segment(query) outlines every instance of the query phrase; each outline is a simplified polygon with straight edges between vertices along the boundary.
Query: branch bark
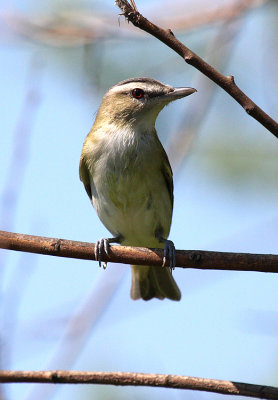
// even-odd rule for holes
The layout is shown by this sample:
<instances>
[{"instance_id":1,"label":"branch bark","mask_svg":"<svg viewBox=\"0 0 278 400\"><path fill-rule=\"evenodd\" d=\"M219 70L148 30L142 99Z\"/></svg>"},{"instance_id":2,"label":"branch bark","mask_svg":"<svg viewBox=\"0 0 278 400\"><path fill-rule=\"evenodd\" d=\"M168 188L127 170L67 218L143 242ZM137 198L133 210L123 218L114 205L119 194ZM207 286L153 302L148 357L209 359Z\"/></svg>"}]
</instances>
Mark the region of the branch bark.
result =
<instances>
[{"instance_id":1,"label":"branch bark","mask_svg":"<svg viewBox=\"0 0 278 400\"><path fill-rule=\"evenodd\" d=\"M274 135L278 138L278 123L273 119L249 98L236 84L233 75L225 76L215 69L187 47L176 38L170 28L166 30L152 23L138 12L136 8L131 5L127 0L116 0L116 5L123 11L123 15L135 26L149 33L171 48L185 60L189 64L193 66L205 75L228 93L244 108L247 113L259 122Z\"/></svg>"},{"instance_id":2,"label":"branch bark","mask_svg":"<svg viewBox=\"0 0 278 400\"><path fill-rule=\"evenodd\" d=\"M203 391L231 395L245 396L263 399L278 399L278 388L270 386L259 385L244 383L220 380L192 377L176 375L139 373L121 372L95 372L73 371L8 371L2 370L0 373L0 383L50 383L55 384L59 383L74 384L99 384L127 386L142 386L172 388Z\"/></svg>"},{"instance_id":3,"label":"branch bark","mask_svg":"<svg viewBox=\"0 0 278 400\"><path fill-rule=\"evenodd\" d=\"M213 270L226 270L249 271L278 273L278 255L220 252L197 250L176 250L176 262L178 267L183 268L189 268ZM51 238L0 231L0 248L5 249L63 257L83 259L91 260L95 260L94 247L93 243L73 241L64 239ZM122 246L111 246L109 257L103 254L103 261L128 264L162 266L163 250Z\"/></svg>"}]
</instances>

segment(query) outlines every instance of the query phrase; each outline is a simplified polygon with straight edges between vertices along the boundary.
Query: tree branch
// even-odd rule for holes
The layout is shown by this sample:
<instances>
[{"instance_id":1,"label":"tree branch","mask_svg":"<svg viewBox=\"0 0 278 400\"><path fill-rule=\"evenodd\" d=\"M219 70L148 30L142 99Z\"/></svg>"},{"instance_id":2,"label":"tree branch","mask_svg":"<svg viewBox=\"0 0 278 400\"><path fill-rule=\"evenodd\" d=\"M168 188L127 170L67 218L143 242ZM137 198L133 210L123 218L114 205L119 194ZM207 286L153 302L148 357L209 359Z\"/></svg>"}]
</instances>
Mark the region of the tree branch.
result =
<instances>
[{"instance_id":1,"label":"tree branch","mask_svg":"<svg viewBox=\"0 0 278 400\"><path fill-rule=\"evenodd\" d=\"M278 137L278 123L267 114L248 97L235 83L233 76L225 76L219 72L188 48L176 38L170 29L165 30L154 24L141 15L127 0L116 0L115 2L118 7L123 11L123 15L135 26L145 31L154 36L176 52L189 64L193 66L222 88L229 94L244 108L247 113L263 125L267 129L277 137Z\"/></svg>"},{"instance_id":2,"label":"tree branch","mask_svg":"<svg viewBox=\"0 0 278 400\"><path fill-rule=\"evenodd\" d=\"M50 383L55 384L59 383L74 384L99 384L127 386L141 386L158 387L182 389L203 391L231 395L245 396L263 399L278 399L278 388L270 386L259 385L244 383L220 380L164 374L156 374L121 372L95 372L73 371L8 371L2 370L0 373L0 383Z\"/></svg>"},{"instance_id":3,"label":"tree branch","mask_svg":"<svg viewBox=\"0 0 278 400\"><path fill-rule=\"evenodd\" d=\"M278 255L220 252L197 250L176 250L176 262L178 267L185 268L224 270L251 271L278 273ZM74 241L63 239L51 238L0 231L0 248L12 250L56 256L91 260L95 260L94 249L94 244L92 243ZM103 261L123 263L128 264L162 266L163 250L122 246L111 246L109 257L103 254Z\"/></svg>"}]
</instances>

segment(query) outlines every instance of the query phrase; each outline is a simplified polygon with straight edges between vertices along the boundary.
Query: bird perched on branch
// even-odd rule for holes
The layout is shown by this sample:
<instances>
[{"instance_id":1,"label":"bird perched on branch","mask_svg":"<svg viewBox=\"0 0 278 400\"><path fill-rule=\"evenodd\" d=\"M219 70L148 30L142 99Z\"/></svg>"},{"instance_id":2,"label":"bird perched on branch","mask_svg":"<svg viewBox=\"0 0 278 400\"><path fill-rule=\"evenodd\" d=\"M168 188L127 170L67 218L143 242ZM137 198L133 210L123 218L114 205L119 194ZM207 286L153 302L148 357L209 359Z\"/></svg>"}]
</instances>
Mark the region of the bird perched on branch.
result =
<instances>
[{"instance_id":1,"label":"bird perched on branch","mask_svg":"<svg viewBox=\"0 0 278 400\"><path fill-rule=\"evenodd\" d=\"M172 172L167 155L157 135L155 128L155 122L159 113L168 103L194 93L195 89L187 87L175 88L150 78L131 78L123 81L110 88L104 96L92 128L85 140L82 151L80 162L80 178L84 185L88 195L100 219L113 236L112 238L98 240L95 247L95 255L100 264L104 253L109 253L110 243L118 243L129 246L164 248L164 258L162 267L140 266L132 266L132 277L131 298L148 300L152 298L180 300L181 293L172 275L172 270L175 266L175 248L173 242L167 239L169 234L172 219L173 201L173 183ZM165 266L168 259L170 266Z\"/></svg>"}]
</instances>

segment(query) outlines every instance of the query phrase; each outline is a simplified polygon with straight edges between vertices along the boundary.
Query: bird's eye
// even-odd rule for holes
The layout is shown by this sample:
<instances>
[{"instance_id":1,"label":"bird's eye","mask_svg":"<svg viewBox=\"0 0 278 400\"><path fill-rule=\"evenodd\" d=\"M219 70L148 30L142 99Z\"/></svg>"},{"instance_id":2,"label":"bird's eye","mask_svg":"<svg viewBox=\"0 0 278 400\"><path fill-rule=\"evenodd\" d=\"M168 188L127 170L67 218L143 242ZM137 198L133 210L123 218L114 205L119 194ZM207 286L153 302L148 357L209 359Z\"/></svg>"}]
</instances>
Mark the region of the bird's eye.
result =
<instances>
[{"instance_id":1,"label":"bird's eye","mask_svg":"<svg viewBox=\"0 0 278 400\"><path fill-rule=\"evenodd\" d=\"M139 88L134 88L136 89L133 89L131 93L134 98L139 99L143 98L144 94L144 91L143 90Z\"/></svg>"}]
</instances>

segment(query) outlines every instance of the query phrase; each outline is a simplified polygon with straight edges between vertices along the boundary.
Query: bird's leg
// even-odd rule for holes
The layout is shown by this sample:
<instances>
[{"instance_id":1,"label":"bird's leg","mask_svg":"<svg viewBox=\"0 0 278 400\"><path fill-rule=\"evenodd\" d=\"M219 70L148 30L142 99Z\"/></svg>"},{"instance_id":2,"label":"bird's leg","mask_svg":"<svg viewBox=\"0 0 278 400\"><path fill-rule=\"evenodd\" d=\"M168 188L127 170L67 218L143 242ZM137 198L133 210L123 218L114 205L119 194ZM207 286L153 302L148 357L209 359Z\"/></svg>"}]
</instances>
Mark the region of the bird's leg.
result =
<instances>
[{"instance_id":1,"label":"bird's leg","mask_svg":"<svg viewBox=\"0 0 278 400\"><path fill-rule=\"evenodd\" d=\"M116 236L118 237L106 238L102 238L97 241L95 245L95 257L96 261L99 261L99 265L101 268L101 263L104 252L105 252L106 255L109 256L109 253L110 243L121 243L122 239L122 236L120 235ZM107 266L107 262L105 262L104 267L105 269Z\"/></svg>"},{"instance_id":2,"label":"bird's leg","mask_svg":"<svg viewBox=\"0 0 278 400\"><path fill-rule=\"evenodd\" d=\"M164 251L162 267L165 267L167 257L169 257L169 266L171 270L175 269L176 263L175 247L174 243L170 240L164 238L160 236L158 238L161 243L164 243Z\"/></svg>"}]
</instances>

